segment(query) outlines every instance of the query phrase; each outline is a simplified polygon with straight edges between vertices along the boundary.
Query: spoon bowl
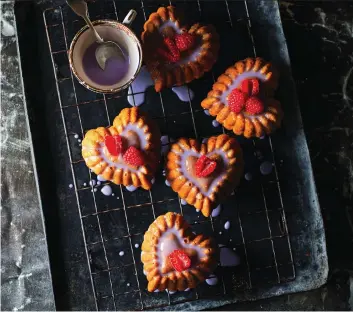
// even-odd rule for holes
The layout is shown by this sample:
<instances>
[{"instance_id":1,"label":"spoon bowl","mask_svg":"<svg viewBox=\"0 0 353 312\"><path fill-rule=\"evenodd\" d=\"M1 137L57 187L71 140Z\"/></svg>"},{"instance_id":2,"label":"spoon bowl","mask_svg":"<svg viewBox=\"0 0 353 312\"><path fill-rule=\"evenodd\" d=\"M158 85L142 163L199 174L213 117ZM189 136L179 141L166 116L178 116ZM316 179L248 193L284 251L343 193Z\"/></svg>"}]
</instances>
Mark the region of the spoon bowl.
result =
<instances>
[{"instance_id":1,"label":"spoon bowl","mask_svg":"<svg viewBox=\"0 0 353 312\"><path fill-rule=\"evenodd\" d=\"M102 70L105 70L106 64L107 61L111 58L123 58L125 61L127 58L121 48L115 42L111 41L106 41L103 43L98 45L98 46L95 51L95 55L97 62L99 66Z\"/></svg>"}]
</instances>

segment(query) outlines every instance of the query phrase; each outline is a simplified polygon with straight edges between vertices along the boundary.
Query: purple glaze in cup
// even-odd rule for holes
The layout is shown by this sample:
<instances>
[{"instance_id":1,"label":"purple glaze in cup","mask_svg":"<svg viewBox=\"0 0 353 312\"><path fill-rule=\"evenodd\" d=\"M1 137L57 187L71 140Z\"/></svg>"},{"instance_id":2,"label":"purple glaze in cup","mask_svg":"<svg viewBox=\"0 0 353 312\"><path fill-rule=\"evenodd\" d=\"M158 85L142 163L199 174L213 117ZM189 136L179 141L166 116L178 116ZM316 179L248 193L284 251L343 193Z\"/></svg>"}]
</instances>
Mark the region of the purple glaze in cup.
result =
<instances>
[{"instance_id":1,"label":"purple glaze in cup","mask_svg":"<svg viewBox=\"0 0 353 312\"><path fill-rule=\"evenodd\" d=\"M95 53L98 43L95 42L89 46L84 53L82 61L84 71L89 78L94 82L100 85L113 85L120 81L126 74L128 70L129 66L129 58L123 60L119 58L115 58L113 57L107 60L105 70L102 70L99 66L96 60ZM124 50L125 56L126 54Z\"/></svg>"}]
</instances>

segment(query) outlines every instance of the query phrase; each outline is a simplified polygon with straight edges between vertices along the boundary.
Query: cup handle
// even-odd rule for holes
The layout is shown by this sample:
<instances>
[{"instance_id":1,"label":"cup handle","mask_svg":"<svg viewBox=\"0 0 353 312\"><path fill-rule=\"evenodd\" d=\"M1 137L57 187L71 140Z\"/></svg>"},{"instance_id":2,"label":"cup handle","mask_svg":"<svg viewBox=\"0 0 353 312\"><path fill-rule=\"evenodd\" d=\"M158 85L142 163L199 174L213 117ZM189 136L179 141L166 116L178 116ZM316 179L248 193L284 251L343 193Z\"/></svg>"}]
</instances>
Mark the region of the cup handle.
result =
<instances>
[{"instance_id":1,"label":"cup handle","mask_svg":"<svg viewBox=\"0 0 353 312\"><path fill-rule=\"evenodd\" d=\"M130 26L135 19L137 15L137 13L134 9L130 10L124 19L122 23L123 24L127 26Z\"/></svg>"}]
</instances>

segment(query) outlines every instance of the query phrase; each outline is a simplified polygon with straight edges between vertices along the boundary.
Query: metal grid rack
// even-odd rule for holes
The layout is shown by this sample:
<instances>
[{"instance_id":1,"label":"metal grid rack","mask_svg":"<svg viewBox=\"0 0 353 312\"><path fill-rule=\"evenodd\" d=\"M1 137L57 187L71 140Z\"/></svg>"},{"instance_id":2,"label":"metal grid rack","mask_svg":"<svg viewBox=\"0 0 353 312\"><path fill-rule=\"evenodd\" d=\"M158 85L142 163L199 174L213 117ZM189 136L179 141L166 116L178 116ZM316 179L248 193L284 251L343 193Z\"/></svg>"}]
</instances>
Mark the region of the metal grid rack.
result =
<instances>
[{"instance_id":1,"label":"metal grid rack","mask_svg":"<svg viewBox=\"0 0 353 312\"><path fill-rule=\"evenodd\" d=\"M126 92L110 96L95 94L79 85L68 67L67 53L72 36L84 25L66 6L46 9L43 14L54 71L61 114L66 138L83 237L94 297L97 310L112 309L117 310L156 309L183 302L228 295L235 296L237 291L243 292L296 279L285 213L281 195L271 138L248 140L239 138L249 167L255 169L264 158L274 163L272 174L265 176L257 175L250 181L242 181L241 185L223 206L221 216L214 218L205 218L196 213L194 208L187 205L183 206L175 193L165 183L162 167L156 176L156 181L151 191L138 190L132 193L126 191L124 187L111 185L116 196L108 198L94 191L94 187L83 184L96 177L87 168L80 154L80 148L73 136L79 134L82 138L85 132L91 128L104 125L108 126L123 107L127 107ZM139 256L139 248L135 248L135 244L141 245L144 232L155 218L168 211L179 212L199 231L215 236L218 242L235 249L241 259L241 265L233 268L218 268L216 272L220 282L217 286L202 285L192 291L173 294L147 293L146 282ZM232 63L223 64L204 77L188 85L195 93L195 98L186 103L182 103L167 89L158 94L151 90L146 91L146 100L140 109L146 109L160 126L162 134L178 138L178 128L201 140L217 133L224 133L226 129L213 127L207 128L205 120L211 125L212 118L205 115L199 104L206 85L211 86L217 76ZM147 16L161 5L185 6L185 1L167 1L160 3L145 1L137 2L133 1L117 2L109 0L89 4L91 19L106 18L121 20L130 8L138 10L139 18L133 26L138 35ZM246 1L227 2L217 3L217 19L222 21L221 29L226 28L239 38L250 43L247 56L256 56L255 42L251 33L251 21ZM188 3L188 13L195 13L193 18L204 18L218 29L217 20L211 20L206 7L210 4L194 1ZM230 220L232 225L229 231L222 230L225 220ZM119 250L125 251L125 257L118 257ZM221 54L218 63L227 58ZM220 16L220 10L225 16Z\"/></svg>"}]
</instances>

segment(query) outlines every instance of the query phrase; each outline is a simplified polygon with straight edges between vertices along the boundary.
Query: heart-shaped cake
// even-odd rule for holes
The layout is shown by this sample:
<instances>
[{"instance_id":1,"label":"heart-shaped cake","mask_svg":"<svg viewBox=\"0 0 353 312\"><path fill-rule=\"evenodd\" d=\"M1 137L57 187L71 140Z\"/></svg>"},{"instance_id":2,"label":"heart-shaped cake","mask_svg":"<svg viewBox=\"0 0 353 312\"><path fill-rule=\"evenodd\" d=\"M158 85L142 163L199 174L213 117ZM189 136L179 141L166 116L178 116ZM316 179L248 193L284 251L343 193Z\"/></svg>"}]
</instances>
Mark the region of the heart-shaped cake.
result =
<instances>
[{"instance_id":1,"label":"heart-shaped cake","mask_svg":"<svg viewBox=\"0 0 353 312\"><path fill-rule=\"evenodd\" d=\"M189 82L200 77L206 72L210 70L217 59L219 48L219 37L212 25L206 25L194 24L189 29L183 20L183 15L173 6L167 7L161 7L155 12L150 15L148 20L144 23L144 30L141 36L143 45L144 60L150 73L155 85L155 89L158 93L165 87L179 86Z\"/></svg>"},{"instance_id":2,"label":"heart-shaped cake","mask_svg":"<svg viewBox=\"0 0 353 312\"><path fill-rule=\"evenodd\" d=\"M113 182L116 184L122 184L126 186L132 185L136 187L141 187L147 190L152 187L152 179L159 163L160 153L160 132L157 126L144 112L140 111L137 107L123 109L118 116L114 119L113 126L107 128L101 127L87 131L82 143L82 155L87 165L95 174L100 175L105 179Z\"/></svg>"},{"instance_id":3,"label":"heart-shaped cake","mask_svg":"<svg viewBox=\"0 0 353 312\"><path fill-rule=\"evenodd\" d=\"M219 250L217 245L214 240L203 235L204 234L197 235L193 233L189 225L180 214L169 212L167 214L159 216L150 226L144 236L144 240L142 246L141 259L148 282L148 291L152 292L157 290L182 291L191 288L195 288L198 284L202 282L213 272L217 265L219 260Z\"/></svg>"},{"instance_id":4,"label":"heart-shaped cake","mask_svg":"<svg viewBox=\"0 0 353 312\"><path fill-rule=\"evenodd\" d=\"M224 134L212 137L210 137L206 143L200 144L197 140L182 138L172 145L171 149L167 156L167 178L173 190L183 199L189 204L195 206L196 209L201 211L204 216L208 217L211 213L213 209L229 195L239 183L244 167L242 151L236 139Z\"/></svg>"},{"instance_id":5,"label":"heart-shaped cake","mask_svg":"<svg viewBox=\"0 0 353 312\"><path fill-rule=\"evenodd\" d=\"M259 137L271 133L280 126L283 117L283 113L280 103L273 98L274 92L277 87L278 81L278 76L272 65L259 58L249 58L238 62L233 66L229 67L217 80L214 84L206 99L201 102L201 106L208 111L211 116L215 116L217 121L223 125L226 129L231 130L238 135L243 135L248 138L253 137Z\"/></svg>"}]
</instances>

